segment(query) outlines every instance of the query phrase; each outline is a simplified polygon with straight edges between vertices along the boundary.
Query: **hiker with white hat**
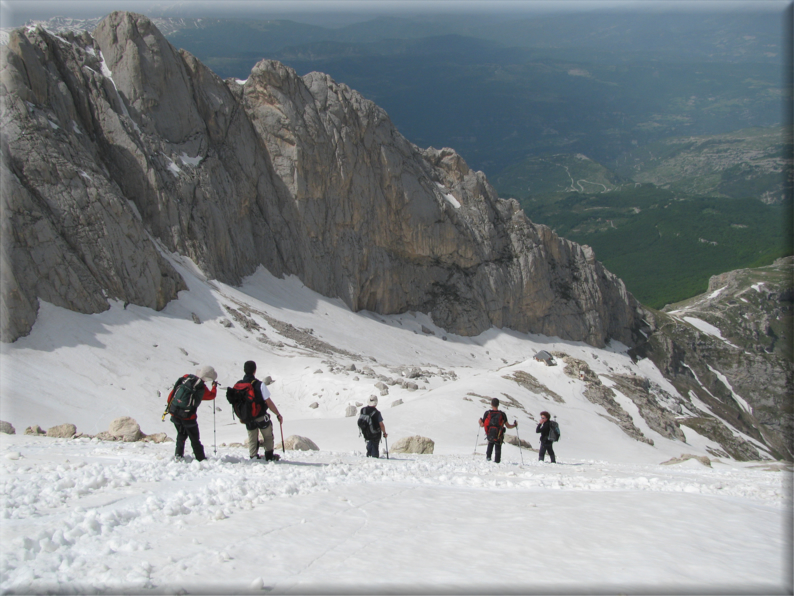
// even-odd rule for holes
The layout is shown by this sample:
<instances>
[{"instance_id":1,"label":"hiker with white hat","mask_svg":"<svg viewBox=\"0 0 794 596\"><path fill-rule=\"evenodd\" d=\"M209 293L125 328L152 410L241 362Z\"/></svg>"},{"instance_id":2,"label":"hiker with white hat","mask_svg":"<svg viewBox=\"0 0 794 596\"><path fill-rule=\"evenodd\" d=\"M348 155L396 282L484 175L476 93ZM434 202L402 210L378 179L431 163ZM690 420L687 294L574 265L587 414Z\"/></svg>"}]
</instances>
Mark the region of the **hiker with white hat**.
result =
<instances>
[{"instance_id":1,"label":"hiker with white hat","mask_svg":"<svg viewBox=\"0 0 794 596\"><path fill-rule=\"evenodd\" d=\"M204 366L197 371L195 375L191 374L184 375L177 380L168 397L167 411L171 414L171 419L177 431L175 458L183 459L185 443L189 437L196 460L201 461L206 459L203 446L200 440L197 418L197 409L201 402L214 400L217 392L217 374L212 366Z\"/></svg>"},{"instance_id":2,"label":"hiker with white hat","mask_svg":"<svg viewBox=\"0 0 794 596\"><path fill-rule=\"evenodd\" d=\"M382 415L377 408L378 400L377 396L371 395L368 401L368 405L361 409L358 424L361 433L366 441L367 457L379 458L379 444L382 436L387 438L387 435Z\"/></svg>"}]
</instances>

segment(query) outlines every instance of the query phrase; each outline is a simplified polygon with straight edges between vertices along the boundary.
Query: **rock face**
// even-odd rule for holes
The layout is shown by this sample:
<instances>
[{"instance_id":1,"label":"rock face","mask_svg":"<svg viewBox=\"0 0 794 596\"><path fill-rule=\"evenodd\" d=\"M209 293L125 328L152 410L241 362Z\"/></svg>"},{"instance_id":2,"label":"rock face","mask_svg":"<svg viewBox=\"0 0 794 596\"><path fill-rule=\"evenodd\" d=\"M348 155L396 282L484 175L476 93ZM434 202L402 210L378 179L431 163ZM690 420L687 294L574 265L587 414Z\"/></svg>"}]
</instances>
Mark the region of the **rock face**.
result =
<instances>
[{"instance_id":1,"label":"rock face","mask_svg":"<svg viewBox=\"0 0 794 596\"><path fill-rule=\"evenodd\" d=\"M434 451L434 441L428 438L417 435L415 436L405 437L397 441L390 450L395 453L405 453L428 454L432 454Z\"/></svg>"},{"instance_id":2,"label":"rock face","mask_svg":"<svg viewBox=\"0 0 794 596\"><path fill-rule=\"evenodd\" d=\"M51 35L41 28L15 30L0 51L0 123L4 132L3 146L2 315L1 340L12 341L31 330L40 299L84 313L106 310L109 297L160 310L185 284L159 251L160 247L192 258L209 276L234 285L262 264L275 275L296 274L311 290L342 299L353 309L389 314L411 310L429 313L437 325L457 334L474 335L494 325L602 345L611 337L632 346L637 338L636 303L620 281L576 245L529 221L513 200L500 200L481 172L473 172L452 149L419 149L399 134L384 111L354 91L317 72L302 77L278 62L262 60L244 84L221 80L189 53L174 49L146 17L116 11L102 21L93 33Z\"/></svg>"},{"instance_id":3,"label":"rock face","mask_svg":"<svg viewBox=\"0 0 794 596\"><path fill-rule=\"evenodd\" d=\"M643 317L652 325L647 340L638 343L633 351L635 357L649 357L683 396L695 395L709 410L692 410L704 419L679 419L680 423L692 427L719 442L725 452L738 459L759 459L757 449L738 435L738 431L767 446L770 456L789 460L794 459L794 403L791 398L791 390L794 385L794 360L792 356L792 318L794 314L793 257L786 257L767 267L733 271L711 278L708 292L680 304L665 308L667 312L647 311ZM715 421L711 416L716 416L724 422Z\"/></svg>"}]
</instances>

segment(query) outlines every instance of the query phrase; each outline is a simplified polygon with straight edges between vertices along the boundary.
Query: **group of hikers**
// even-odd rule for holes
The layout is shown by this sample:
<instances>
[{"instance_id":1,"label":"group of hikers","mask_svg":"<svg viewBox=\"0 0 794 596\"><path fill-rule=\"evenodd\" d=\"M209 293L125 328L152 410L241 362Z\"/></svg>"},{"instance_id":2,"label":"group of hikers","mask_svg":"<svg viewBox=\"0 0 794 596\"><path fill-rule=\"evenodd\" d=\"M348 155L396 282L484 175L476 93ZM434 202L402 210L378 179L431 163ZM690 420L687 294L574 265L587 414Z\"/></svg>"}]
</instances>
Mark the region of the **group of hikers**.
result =
<instances>
[{"instance_id":1,"label":"group of hikers","mask_svg":"<svg viewBox=\"0 0 794 596\"><path fill-rule=\"evenodd\" d=\"M255 377L257 366L254 361L246 361L243 368L244 377L233 386L227 389L227 398L240 421L245 423L248 434L249 458L254 459L261 459L259 452L259 437L261 433L264 449L264 459L268 461L280 460L280 455L274 453L274 438L273 427L268 410L273 412L281 425L283 418L274 403L266 385ZM175 456L181 460L184 456L185 442L189 437L196 461L207 459L200 438L197 417L198 406L204 401L212 401L217 397L217 374L212 366L204 366L193 375L188 373L177 380L167 399L166 413L170 414L177 433Z\"/></svg>"},{"instance_id":2,"label":"group of hikers","mask_svg":"<svg viewBox=\"0 0 794 596\"><path fill-rule=\"evenodd\" d=\"M488 443L486 451L486 460L491 462L492 454L494 463L500 463L501 457L501 447L504 440L505 429L514 428L519 425L516 419L512 425L508 422L506 413L499 410L500 400L494 397L491 401L491 409L485 412L478 422L480 427L484 428ZM550 420L550 414L544 410L540 414L540 421L535 429L540 435L539 461L545 461L545 453L549 454L551 463L556 463L556 457L552 446L553 442L559 439L559 427L556 422Z\"/></svg>"},{"instance_id":3,"label":"group of hikers","mask_svg":"<svg viewBox=\"0 0 794 596\"><path fill-rule=\"evenodd\" d=\"M264 448L264 460L269 461L280 460L279 455L274 453L274 438L273 427L268 410L274 413L279 423L283 423L283 419L272 399L265 383L255 377L257 367L255 361L246 361L243 368L244 377L233 386L227 389L227 398L239 420L247 425L249 455L250 459L262 459L258 452L261 434ZM200 438L197 417L197 409L201 402L215 400L217 393L217 374L212 366L203 366L195 374L186 374L178 379L168 396L166 410L163 415L169 414L177 432L175 458L183 459L186 440L190 440L196 460L201 461L207 459ZM492 398L490 408L478 421L479 427L484 429L488 443L485 460L500 463L505 429L517 428L518 424L516 420L510 425L506 414L499 409L500 399ZM367 457L379 458L380 439L388 437L381 412L377 409L378 397L371 395L366 406L361 408L358 425L365 440ZM540 436L539 461L545 461L545 453L549 454L551 463L557 463L552 444L559 439L559 427L547 411L542 411L536 431Z\"/></svg>"}]
</instances>

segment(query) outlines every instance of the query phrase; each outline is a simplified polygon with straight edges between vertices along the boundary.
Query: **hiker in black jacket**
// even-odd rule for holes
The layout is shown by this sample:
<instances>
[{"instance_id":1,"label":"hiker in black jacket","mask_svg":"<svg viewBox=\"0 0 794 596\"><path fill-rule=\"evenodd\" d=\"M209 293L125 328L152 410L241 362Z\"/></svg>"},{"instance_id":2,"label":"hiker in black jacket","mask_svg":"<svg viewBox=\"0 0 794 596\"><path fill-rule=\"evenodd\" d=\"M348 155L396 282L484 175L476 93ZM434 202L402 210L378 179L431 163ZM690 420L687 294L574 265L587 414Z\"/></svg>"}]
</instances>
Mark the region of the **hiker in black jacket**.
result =
<instances>
[{"instance_id":1,"label":"hiker in black jacket","mask_svg":"<svg viewBox=\"0 0 794 596\"><path fill-rule=\"evenodd\" d=\"M367 457L379 458L379 444L382 436L387 437L382 415L377 408L378 400L377 396L371 395L368 401L368 405L361 409L361 414L370 414L373 423L379 432L366 441L366 445Z\"/></svg>"},{"instance_id":2,"label":"hiker in black jacket","mask_svg":"<svg viewBox=\"0 0 794 596\"><path fill-rule=\"evenodd\" d=\"M541 422L537 426L536 431L540 436L539 461L544 461L547 450L550 456L551 463L556 463L556 457L552 447L553 441L549 440L548 437L551 427L550 418L550 414L545 411L540 413Z\"/></svg>"},{"instance_id":3,"label":"hiker in black jacket","mask_svg":"<svg viewBox=\"0 0 794 596\"><path fill-rule=\"evenodd\" d=\"M508 423L506 414L498 409L500 403L498 398L491 399L491 410L486 411L482 418L478 420L479 426L485 428L486 437L488 441L488 445L486 453L486 460L491 461L492 454L495 450L494 459L494 463L500 463L501 455L501 448L503 441L505 428L514 428L518 425L516 419L512 425Z\"/></svg>"},{"instance_id":4,"label":"hiker in black jacket","mask_svg":"<svg viewBox=\"0 0 794 596\"><path fill-rule=\"evenodd\" d=\"M250 459L261 459L258 453L260 432L263 440L265 460L274 461L281 459L279 455L274 453L274 440L273 425L267 412L268 408L275 414L280 424L284 420L270 397L270 393L266 386L254 376L257 368L255 361L247 361L244 365L244 376L241 382L250 383L254 389L254 399L262 409L263 414L247 424L249 453Z\"/></svg>"}]
</instances>

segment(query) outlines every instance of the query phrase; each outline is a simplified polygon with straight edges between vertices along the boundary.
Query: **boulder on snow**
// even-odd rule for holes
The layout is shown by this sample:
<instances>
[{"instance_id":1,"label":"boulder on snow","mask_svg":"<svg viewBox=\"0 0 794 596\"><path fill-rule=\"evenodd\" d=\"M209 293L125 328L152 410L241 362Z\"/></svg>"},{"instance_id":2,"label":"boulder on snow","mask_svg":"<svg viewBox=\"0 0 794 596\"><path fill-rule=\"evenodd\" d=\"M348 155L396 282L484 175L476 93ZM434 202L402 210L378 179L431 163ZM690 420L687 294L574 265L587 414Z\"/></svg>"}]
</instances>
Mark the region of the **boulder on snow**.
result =
<instances>
[{"instance_id":1,"label":"boulder on snow","mask_svg":"<svg viewBox=\"0 0 794 596\"><path fill-rule=\"evenodd\" d=\"M355 405L348 405L346 408L345 412L345 416L347 417L351 417L356 415L358 411Z\"/></svg>"},{"instance_id":2,"label":"boulder on snow","mask_svg":"<svg viewBox=\"0 0 794 596\"><path fill-rule=\"evenodd\" d=\"M520 440L517 436L513 435L504 435L504 442L513 445L518 446L525 449L532 449L531 445L528 441Z\"/></svg>"},{"instance_id":3,"label":"boulder on snow","mask_svg":"<svg viewBox=\"0 0 794 596\"><path fill-rule=\"evenodd\" d=\"M417 435L409 437L405 437L397 441L392 448L391 451L397 453L432 454L434 451L434 441L428 438Z\"/></svg>"},{"instance_id":4,"label":"boulder on snow","mask_svg":"<svg viewBox=\"0 0 794 596\"><path fill-rule=\"evenodd\" d=\"M121 440L125 442L132 442L140 440L143 436L143 435L137 422L132 417L124 416L115 419L111 422L107 432L117 440Z\"/></svg>"},{"instance_id":5,"label":"boulder on snow","mask_svg":"<svg viewBox=\"0 0 794 596\"><path fill-rule=\"evenodd\" d=\"M311 439L296 435L291 435L285 439L284 446L287 450L312 451L318 451L319 449L315 443Z\"/></svg>"},{"instance_id":6,"label":"boulder on snow","mask_svg":"<svg viewBox=\"0 0 794 596\"><path fill-rule=\"evenodd\" d=\"M141 441L148 442L160 443L167 442L173 442L173 440L168 437L166 433L156 433L149 435L145 435Z\"/></svg>"},{"instance_id":7,"label":"boulder on snow","mask_svg":"<svg viewBox=\"0 0 794 596\"><path fill-rule=\"evenodd\" d=\"M46 432L38 425L34 425L26 428L24 432L25 435L29 435L36 436L46 435Z\"/></svg>"},{"instance_id":8,"label":"boulder on snow","mask_svg":"<svg viewBox=\"0 0 794 596\"><path fill-rule=\"evenodd\" d=\"M319 407L319 403L315 401L316 402L312 402L309 406L309 408L313 409L317 409Z\"/></svg>"},{"instance_id":9,"label":"boulder on snow","mask_svg":"<svg viewBox=\"0 0 794 596\"><path fill-rule=\"evenodd\" d=\"M76 432L76 426L73 424L67 423L56 426L49 428L46 433L46 436L54 438L71 438L75 436Z\"/></svg>"},{"instance_id":10,"label":"boulder on snow","mask_svg":"<svg viewBox=\"0 0 794 596\"><path fill-rule=\"evenodd\" d=\"M398 399L391 402L390 407L394 407L403 404L403 400L402 399Z\"/></svg>"},{"instance_id":11,"label":"boulder on snow","mask_svg":"<svg viewBox=\"0 0 794 596\"><path fill-rule=\"evenodd\" d=\"M7 434L16 434L15 429L11 423L4 421L0 421L0 433Z\"/></svg>"},{"instance_id":12,"label":"boulder on snow","mask_svg":"<svg viewBox=\"0 0 794 596\"><path fill-rule=\"evenodd\" d=\"M671 459L661 463L661 465L670 465L679 464L692 459L696 460L704 466L711 467L711 460L706 456L699 456L692 454L683 454L676 458Z\"/></svg>"}]
</instances>

